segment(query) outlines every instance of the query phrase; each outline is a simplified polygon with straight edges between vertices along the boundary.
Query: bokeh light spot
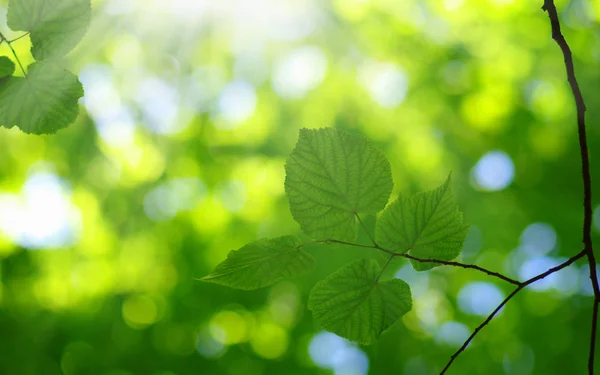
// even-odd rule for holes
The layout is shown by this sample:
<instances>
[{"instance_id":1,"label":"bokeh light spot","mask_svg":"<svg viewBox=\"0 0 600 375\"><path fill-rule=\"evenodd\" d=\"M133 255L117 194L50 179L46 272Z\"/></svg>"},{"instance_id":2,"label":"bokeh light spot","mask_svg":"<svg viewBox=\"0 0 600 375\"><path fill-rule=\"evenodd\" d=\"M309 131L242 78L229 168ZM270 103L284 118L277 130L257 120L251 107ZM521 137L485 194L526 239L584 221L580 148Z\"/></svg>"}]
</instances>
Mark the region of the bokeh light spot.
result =
<instances>
[{"instance_id":1,"label":"bokeh light spot","mask_svg":"<svg viewBox=\"0 0 600 375\"><path fill-rule=\"evenodd\" d=\"M256 107L257 99L254 87L248 83L243 81L237 81L231 83L224 87L218 99L218 117L217 126L222 129L231 129L236 127L241 123L248 119L254 112Z\"/></svg>"},{"instance_id":2,"label":"bokeh light spot","mask_svg":"<svg viewBox=\"0 0 600 375\"><path fill-rule=\"evenodd\" d=\"M322 51L318 47L310 46L304 46L292 52L277 63L274 69L272 80L274 90L284 99L299 99L303 97L312 89L316 88L322 81L325 75L327 64L327 59Z\"/></svg>"},{"instance_id":3,"label":"bokeh light spot","mask_svg":"<svg viewBox=\"0 0 600 375\"><path fill-rule=\"evenodd\" d=\"M124 320L130 327L138 329L143 328L156 322L159 317L157 305L153 299L144 295L130 296L125 300L122 306L122 312Z\"/></svg>"},{"instance_id":4,"label":"bokeh light spot","mask_svg":"<svg viewBox=\"0 0 600 375\"><path fill-rule=\"evenodd\" d=\"M237 180L233 180L226 183L222 188L220 196L224 206L231 212L238 212L245 206L246 202L246 188L243 182Z\"/></svg>"},{"instance_id":5,"label":"bokeh light spot","mask_svg":"<svg viewBox=\"0 0 600 375\"><path fill-rule=\"evenodd\" d=\"M152 132L165 135L176 134L183 130L187 127L187 121L184 121L179 114L180 96L179 91L171 84L162 79L155 77L149 77L142 81L137 90L135 97L136 102L142 111L144 119L144 125Z\"/></svg>"},{"instance_id":6,"label":"bokeh light spot","mask_svg":"<svg viewBox=\"0 0 600 375\"><path fill-rule=\"evenodd\" d=\"M460 309L467 314L482 316L488 316L500 303L504 298L504 293L494 284L487 282L473 282L466 285L459 291L458 298L458 304Z\"/></svg>"},{"instance_id":7,"label":"bokeh light spot","mask_svg":"<svg viewBox=\"0 0 600 375\"><path fill-rule=\"evenodd\" d=\"M490 151L483 156L476 164L472 170L472 175L476 187L484 190L493 191L501 190L510 185L514 177L514 166L511 158L505 153L501 151Z\"/></svg>"},{"instance_id":8,"label":"bokeh light spot","mask_svg":"<svg viewBox=\"0 0 600 375\"><path fill-rule=\"evenodd\" d=\"M99 134L103 141L112 146L119 147L125 147L132 144L135 134L135 124L133 115L129 107L122 102L121 97L113 82L113 78L112 69L108 66L96 63L87 65L81 72L79 76L85 91L85 95L82 100L88 112L93 119Z\"/></svg>"},{"instance_id":9,"label":"bokeh light spot","mask_svg":"<svg viewBox=\"0 0 600 375\"><path fill-rule=\"evenodd\" d=\"M408 78L406 74L399 66L389 63L369 62L359 71L359 80L367 90L371 97L376 103L385 108L393 108L399 105L405 99L408 88Z\"/></svg>"},{"instance_id":10,"label":"bokeh light spot","mask_svg":"<svg viewBox=\"0 0 600 375\"><path fill-rule=\"evenodd\" d=\"M56 248L71 246L77 242L80 236L81 228L81 215L78 209L71 203L68 185L60 178L53 173L42 171L38 171L30 174L24 185L20 194L0 194L0 231L4 232L11 241L29 249Z\"/></svg>"},{"instance_id":11,"label":"bokeh light spot","mask_svg":"<svg viewBox=\"0 0 600 375\"><path fill-rule=\"evenodd\" d=\"M205 196L208 189L200 179L189 177L191 178L180 178L168 180L167 182L158 186L147 193L144 199L144 209L148 217L155 221L162 221L169 220L176 216L179 212L194 209Z\"/></svg>"},{"instance_id":12,"label":"bokeh light spot","mask_svg":"<svg viewBox=\"0 0 600 375\"><path fill-rule=\"evenodd\" d=\"M533 223L524 230L521 235L521 240L522 248L528 255L533 256L545 255L554 249L557 240L556 233L553 228L553 227L545 223Z\"/></svg>"},{"instance_id":13,"label":"bokeh light spot","mask_svg":"<svg viewBox=\"0 0 600 375\"><path fill-rule=\"evenodd\" d=\"M206 358L216 358L222 355L225 351L227 347L221 342L215 339L208 329L205 328L200 331L197 338L196 343L196 349L198 353L202 356Z\"/></svg>"},{"instance_id":14,"label":"bokeh light spot","mask_svg":"<svg viewBox=\"0 0 600 375\"><path fill-rule=\"evenodd\" d=\"M279 358L287 351L289 340L287 331L278 325L269 323L264 323L258 326L252 337L250 343L255 353L264 358L271 359Z\"/></svg>"},{"instance_id":15,"label":"bokeh light spot","mask_svg":"<svg viewBox=\"0 0 600 375\"><path fill-rule=\"evenodd\" d=\"M210 333L217 341L227 345L235 344L247 341L248 340L249 326L245 318L240 314L238 312L225 310L218 313L211 319L209 326Z\"/></svg>"},{"instance_id":16,"label":"bokeh light spot","mask_svg":"<svg viewBox=\"0 0 600 375\"><path fill-rule=\"evenodd\" d=\"M428 291L429 287L429 273L425 272L417 272L411 264L407 264L402 267L396 272L395 277L405 281L410 285L413 298L417 298L423 295Z\"/></svg>"},{"instance_id":17,"label":"bokeh light spot","mask_svg":"<svg viewBox=\"0 0 600 375\"><path fill-rule=\"evenodd\" d=\"M309 353L313 362L322 368L333 370L335 375L367 375L369 367L369 362L368 358L364 352L357 348L355 344L332 333L328 332L320 332L313 337L309 344Z\"/></svg>"},{"instance_id":18,"label":"bokeh light spot","mask_svg":"<svg viewBox=\"0 0 600 375\"><path fill-rule=\"evenodd\" d=\"M578 271L574 268L566 268L558 272L552 274L530 285L528 288L537 291L545 291L553 288L565 295L570 295L576 293L579 288L579 280L580 276ZM519 270L519 276L523 281L546 271L549 269L558 265L564 261L563 259L558 259L545 256L539 256L525 261L521 266Z\"/></svg>"},{"instance_id":19,"label":"bokeh light spot","mask_svg":"<svg viewBox=\"0 0 600 375\"><path fill-rule=\"evenodd\" d=\"M469 337L470 333L469 329L463 324L458 322L450 321L443 324L437 331L435 335L435 339L436 343L459 348L466 340Z\"/></svg>"}]
</instances>

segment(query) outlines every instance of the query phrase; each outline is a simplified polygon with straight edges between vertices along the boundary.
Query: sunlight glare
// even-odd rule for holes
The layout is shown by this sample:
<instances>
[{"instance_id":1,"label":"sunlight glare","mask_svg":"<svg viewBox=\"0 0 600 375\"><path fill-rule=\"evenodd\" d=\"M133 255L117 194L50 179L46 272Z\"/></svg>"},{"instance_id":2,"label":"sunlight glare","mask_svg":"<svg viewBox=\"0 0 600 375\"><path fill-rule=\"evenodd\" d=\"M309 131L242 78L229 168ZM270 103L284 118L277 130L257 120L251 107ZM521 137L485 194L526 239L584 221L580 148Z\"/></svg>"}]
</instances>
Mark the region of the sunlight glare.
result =
<instances>
[{"instance_id":1,"label":"sunlight glare","mask_svg":"<svg viewBox=\"0 0 600 375\"><path fill-rule=\"evenodd\" d=\"M24 185L20 194L0 194L0 230L5 233L13 242L30 249L40 249L45 248L49 249L70 246L77 242L81 229L81 216L79 210L71 203L68 188L62 179L50 172L35 172L30 175Z\"/></svg>"}]
</instances>

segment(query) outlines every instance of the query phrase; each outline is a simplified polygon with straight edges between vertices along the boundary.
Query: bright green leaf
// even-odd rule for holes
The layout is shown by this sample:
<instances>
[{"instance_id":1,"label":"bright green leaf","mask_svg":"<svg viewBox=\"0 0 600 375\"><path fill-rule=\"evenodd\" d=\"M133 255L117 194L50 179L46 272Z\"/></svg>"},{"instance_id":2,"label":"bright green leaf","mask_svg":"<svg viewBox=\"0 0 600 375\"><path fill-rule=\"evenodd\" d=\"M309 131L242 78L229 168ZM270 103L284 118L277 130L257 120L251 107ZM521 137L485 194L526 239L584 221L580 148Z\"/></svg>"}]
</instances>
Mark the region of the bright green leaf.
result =
<instances>
[{"instance_id":1,"label":"bright green leaf","mask_svg":"<svg viewBox=\"0 0 600 375\"><path fill-rule=\"evenodd\" d=\"M411 310L412 304L410 288L403 280L396 279L380 282L381 267L374 259L365 259L356 261L342 268L324 280L317 283L311 292L309 299L308 306L313 313L314 318L326 329L348 339L364 344L369 344L378 339L381 333L398 321L401 316Z\"/></svg>"},{"instance_id":2,"label":"bright green leaf","mask_svg":"<svg viewBox=\"0 0 600 375\"><path fill-rule=\"evenodd\" d=\"M7 76L11 76L14 72L15 66L13 62L8 57L4 56L0 56L0 78L3 78Z\"/></svg>"},{"instance_id":3,"label":"bright green leaf","mask_svg":"<svg viewBox=\"0 0 600 375\"><path fill-rule=\"evenodd\" d=\"M389 198L393 186L390 165L385 155L365 138L329 128L323 129L301 129L297 144L288 159L285 167L286 171L285 190L290 202L290 211L305 233L313 238L355 241L357 230L355 222L357 213L375 214L383 209Z\"/></svg>"},{"instance_id":4,"label":"bright green leaf","mask_svg":"<svg viewBox=\"0 0 600 375\"><path fill-rule=\"evenodd\" d=\"M376 240L380 246L398 253L404 253L408 251L415 257L448 261L454 259L460 254L468 229L468 225L464 224L462 216L454 200L450 185L450 175L446 182L439 187L431 191L419 193L412 197L400 196L383 211L378 218L376 228ZM436 266L435 264L412 261L414 269L422 271L430 269Z\"/></svg>"},{"instance_id":5,"label":"bright green leaf","mask_svg":"<svg viewBox=\"0 0 600 375\"><path fill-rule=\"evenodd\" d=\"M10 128L16 125L25 133L42 134L53 133L62 128L66 127L76 119L79 110L78 99L83 96L83 88L76 76L52 62L37 62L29 66L27 78L11 77L0 83L0 125Z\"/></svg>"},{"instance_id":6,"label":"bright green leaf","mask_svg":"<svg viewBox=\"0 0 600 375\"><path fill-rule=\"evenodd\" d=\"M10 0L7 15L8 25L12 30L30 32L32 46L31 53L36 60L41 60L53 57L62 57L72 50L81 40L87 31L91 18L91 0Z\"/></svg>"},{"instance_id":7,"label":"bright green leaf","mask_svg":"<svg viewBox=\"0 0 600 375\"><path fill-rule=\"evenodd\" d=\"M301 250L302 243L295 236L284 236L271 239L261 239L248 244L237 250L231 251L226 260L219 264L211 274L205 276L202 280L244 290L252 290L271 285L282 279L294 277L314 267L315 261L311 255Z\"/></svg>"}]
</instances>

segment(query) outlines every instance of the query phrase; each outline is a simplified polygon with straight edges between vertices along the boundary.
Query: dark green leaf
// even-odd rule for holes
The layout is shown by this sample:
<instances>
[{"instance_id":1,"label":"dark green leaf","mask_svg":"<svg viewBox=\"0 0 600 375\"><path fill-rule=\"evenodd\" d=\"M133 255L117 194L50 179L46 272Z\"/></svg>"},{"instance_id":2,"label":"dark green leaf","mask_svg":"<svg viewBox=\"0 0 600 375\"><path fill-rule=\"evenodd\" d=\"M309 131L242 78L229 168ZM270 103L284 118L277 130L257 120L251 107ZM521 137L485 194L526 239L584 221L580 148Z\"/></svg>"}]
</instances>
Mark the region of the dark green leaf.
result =
<instances>
[{"instance_id":1,"label":"dark green leaf","mask_svg":"<svg viewBox=\"0 0 600 375\"><path fill-rule=\"evenodd\" d=\"M356 261L342 268L324 280L316 284L310 294L308 307L313 313L314 318L326 329L348 339L364 344L369 344L373 342L388 328L398 321L401 316L411 310L412 304L410 288L403 280L396 279L380 282L381 267L374 259L365 259Z\"/></svg>"}]
</instances>

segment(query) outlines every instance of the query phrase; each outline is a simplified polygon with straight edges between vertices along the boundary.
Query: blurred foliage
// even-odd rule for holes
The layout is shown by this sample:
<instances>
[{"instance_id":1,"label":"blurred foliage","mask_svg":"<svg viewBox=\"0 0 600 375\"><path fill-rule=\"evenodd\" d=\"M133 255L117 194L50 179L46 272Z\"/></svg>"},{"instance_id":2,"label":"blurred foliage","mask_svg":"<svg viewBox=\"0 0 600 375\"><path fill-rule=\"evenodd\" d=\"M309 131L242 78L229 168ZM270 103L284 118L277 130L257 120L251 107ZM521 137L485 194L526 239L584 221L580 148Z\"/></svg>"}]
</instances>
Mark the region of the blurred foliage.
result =
<instances>
[{"instance_id":1,"label":"blurred foliage","mask_svg":"<svg viewBox=\"0 0 600 375\"><path fill-rule=\"evenodd\" d=\"M299 232L283 192L284 161L295 143L299 128L335 127L368 136L390 157L396 194L432 189L452 170L454 188L466 220L472 227L461 259L520 278L579 251L582 216L580 166L573 101L566 81L562 56L550 37L549 23L540 3L509 0L412 0L278 1L94 0L92 24L82 43L69 55L70 70L79 74L86 92L78 122L52 136L29 136L14 129L0 131L0 373L10 375L46 374L159 375L210 374L329 374L365 374L367 364L369 374L438 374L458 345L510 287L468 270L441 268L407 277L404 261L395 266L416 292L413 310L371 347L353 347L322 334L305 307L310 287L341 266L365 254L363 250L320 246L306 247L317 260L317 270L303 277L253 292L243 292L196 281L224 259L228 251L260 238ZM592 301L582 262L535 289L527 290L513 300L452 367L450 374L573 374L585 372ZM557 1L588 109L592 178L600 182L600 94L600 4L596 1ZM28 37L13 43L24 65L33 63ZM6 1L0 1L0 30L8 39L19 36L6 28ZM599 242L600 212L595 199L595 241ZM12 56L3 44L0 55Z\"/></svg>"}]
</instances>

